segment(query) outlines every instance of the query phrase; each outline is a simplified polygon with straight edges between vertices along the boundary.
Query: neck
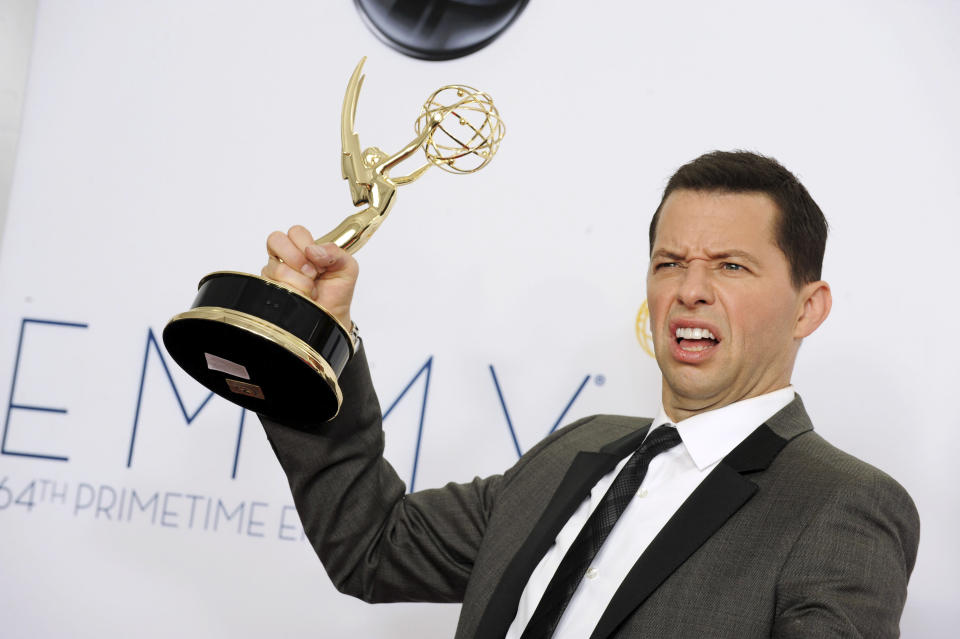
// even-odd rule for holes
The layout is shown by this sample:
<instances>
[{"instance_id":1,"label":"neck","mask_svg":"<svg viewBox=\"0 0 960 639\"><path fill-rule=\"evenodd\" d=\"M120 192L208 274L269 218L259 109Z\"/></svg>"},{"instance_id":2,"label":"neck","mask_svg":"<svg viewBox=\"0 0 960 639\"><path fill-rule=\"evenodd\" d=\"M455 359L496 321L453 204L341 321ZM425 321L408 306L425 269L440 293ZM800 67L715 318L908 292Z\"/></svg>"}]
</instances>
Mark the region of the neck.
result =
<instances>
[{"instance_id":1,"label":"neck","mask_svg":"<svg viewBox=\"0 0 960 639\"><path fill-rule=\"evenodd\" d=\"M790 380L789 379L777 385L766 388L757 389L745 394L734 395L730 397L702 398L693 398L678 396L671 392L665 383L662 394L662 404L667 417L675 424L702 413L719 409L737 402L769 393L790 386Z\"/></svg>"}]
</instances>

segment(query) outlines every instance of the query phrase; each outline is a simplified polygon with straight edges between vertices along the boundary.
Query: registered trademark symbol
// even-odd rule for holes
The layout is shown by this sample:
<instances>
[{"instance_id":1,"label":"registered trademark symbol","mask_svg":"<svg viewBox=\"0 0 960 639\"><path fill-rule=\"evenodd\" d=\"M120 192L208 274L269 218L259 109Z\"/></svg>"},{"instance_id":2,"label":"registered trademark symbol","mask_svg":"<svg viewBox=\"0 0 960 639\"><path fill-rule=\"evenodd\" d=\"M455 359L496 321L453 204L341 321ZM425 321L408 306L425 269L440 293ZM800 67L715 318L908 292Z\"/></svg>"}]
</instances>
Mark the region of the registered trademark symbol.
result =
<instances>
[{"instance_id":1,"label":"registered trademark symbol","mask_svg":"<svg viewBox=\"0 0 960 639\"><path fill-rule=\"evenodd\" d=\"M599 374L594 377L595 384L598 386L601 386L605 384L606 380L605 376L601 374Z\"/></svg>"}]
</instances>

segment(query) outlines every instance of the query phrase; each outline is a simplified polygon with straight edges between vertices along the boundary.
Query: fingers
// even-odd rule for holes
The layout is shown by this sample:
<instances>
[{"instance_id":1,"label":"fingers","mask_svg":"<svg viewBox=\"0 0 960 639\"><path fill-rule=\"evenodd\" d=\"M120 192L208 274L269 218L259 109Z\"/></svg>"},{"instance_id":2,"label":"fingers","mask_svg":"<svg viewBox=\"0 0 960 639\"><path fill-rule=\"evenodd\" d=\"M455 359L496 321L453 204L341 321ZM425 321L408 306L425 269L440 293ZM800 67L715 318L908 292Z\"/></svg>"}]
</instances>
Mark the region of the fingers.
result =
<instances>
[{"instance_id":1,"label":"fingers","mask_svg":"<svg viewBox=\"0 0 960 639\"><path fill-rule=\"evenodd\" d=\"M359 270L356 261L349 253L332 243L320 245L312 244L306 248L305 255L316 269L321 279L328 279L332 276L353 276L354 280Z\"/></svg>"},{"instance_id":2,"label":"fingers","mask_svg":"<svg viewBox=\"0 0 960 639\"><path fill-rule=\"evenodd\" d=\"M289 230L287 234L301 255L302 255L307 246L311 246L314 242L312 234L302 225L294 225ZM303 264L296 265L304 275L313 278L317 275L312 264L304 259Z\"/></svg>"},{"instance_id":3,"label":"fingers","mask_svg":"<svg viewBox=\"0 0 960 639\"><path fill-rule=\"evenodd\" d=\"M304 249L304 253L306 257L315 268L321 274L329 270L337 270L333 268L338 260L343 258L338 253L346 253L333 244L318 245L312 243Z\"/></svg>"},{"instance_id":4,"label":"fingers","mask_svg":"<svg viewBox=\"0 0 960 639\"><path fill-rule=\"evenodd\" d=\"M332 243L316 245L309 231L301 225L290 227L287 233L275 231L267 238L268 263L260 270L263 277L289 285L318 302L322 299L324 307L342 311L345 317L349 317L350 301L359 270L357 262L349 253Z\"/></svg>"},{"instance_id":5,"label":"fingers","mask_svg":"<svg viewBox=\"0 0 960 639\"><path fill-rule=\"evenodd\" d=\"M267 237L267 252L269 257L278 259L279 261L287 263L299 269L302 265L304 261L301 250L297 247L287 234L280 231L274 231Z\"/></svg>"},{"instance_id":6,"label":"fingers","mask_svg":"<svg viewBox=\"0 0 960 639\"><path fill-rule=\"evenodd\" d=\"M305 247L312 243L312 238L308 230L302 226L292 226L286 235L279 231L275 231L268 236L267 243L267 251L269 256L278 258L278 260L289 265L293 270L299 270L309 278L315 277L316 273L311 265L306 260L303 252Z\"/></svg>"},{"instance_id":7,"label":"fingers","mask_svg":"<svg viewBox=\"0 0 960 639\"><path fill-rule=\"evenodd\" d=\"M275 257L271 256L270 260L261 270L261 275L266 278L292 286L307 296L312 296L314 288L314 279L306 276L302 273L293 269L285 263L278 261Z\"/></svg>"},{"instance_id":8,"label":"fingers","mask_svg":"<svg viewBox=\"0 0 960 639\"><path fill-rule=\"evenodd\" d=\"M314 288L314 279L318 274L315 268L306 258L303 251L304 247L313 242L308 230L301 226L294 226L286 234L276 230L268 236L267 243L268 263L260 270L263 276L292 286L306 295L312 296Z\"/></svg>"},{"instance_id":9,"label":"fingers","mask_svg":"<svg viewBox=\"0 0 960 639\"><path fill-rule=\"evenodd\" d=\"M359 266L356 259L346 251L332 243L320 245L310 245L305 250L305 254L317 270L319 274L315 281L315 287L312 297L316 302L339 320L344 327L351 326L350 311L353 293L359 273Z\"/></svg>"}]
</instances>

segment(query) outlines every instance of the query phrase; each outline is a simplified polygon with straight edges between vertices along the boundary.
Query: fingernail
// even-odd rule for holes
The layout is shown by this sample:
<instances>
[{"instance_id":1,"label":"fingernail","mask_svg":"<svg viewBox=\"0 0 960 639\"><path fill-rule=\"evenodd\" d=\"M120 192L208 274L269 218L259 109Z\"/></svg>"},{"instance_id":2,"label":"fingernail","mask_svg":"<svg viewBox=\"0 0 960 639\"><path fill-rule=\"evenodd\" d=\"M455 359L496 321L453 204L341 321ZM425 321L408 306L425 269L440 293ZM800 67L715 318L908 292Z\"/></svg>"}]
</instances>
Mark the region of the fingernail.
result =
<instances>
[{"instance_id":1,"label":"fingernail","mask_svg":"<svg viewBox=\"0 0 960 639\"><path fill-rule=\"evenodd\" d=\"M300 269L303 274L308 277L312 278L316 277L317 273L316 269L309 263L305 263Z\"/></svg>"}]
</instances>

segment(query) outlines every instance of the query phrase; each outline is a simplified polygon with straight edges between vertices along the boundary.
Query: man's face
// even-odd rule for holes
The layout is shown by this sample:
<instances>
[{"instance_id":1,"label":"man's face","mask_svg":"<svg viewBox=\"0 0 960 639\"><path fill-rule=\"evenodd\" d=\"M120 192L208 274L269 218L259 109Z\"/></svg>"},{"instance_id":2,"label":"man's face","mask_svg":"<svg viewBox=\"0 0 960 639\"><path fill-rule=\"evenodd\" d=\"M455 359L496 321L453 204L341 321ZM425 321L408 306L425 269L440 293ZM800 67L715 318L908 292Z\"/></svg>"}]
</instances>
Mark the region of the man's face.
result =
<instances>
[{"instance_id":1,"label":"man's face","mask_svg":"<svg viewBox=\"0 0 960 639\"><path fill-rule=\"evenodd\" d=\"M712 409L788 385L800 337L797 326L803 306L802 292L793 288L788 261L775 242L773 226L778 212L773 200L763 193L732 193L679 190L670 194L662 207L647 282L651 329L657 361L664 377L663 404L671 418Z\"/></svg>"}]
</instances>

